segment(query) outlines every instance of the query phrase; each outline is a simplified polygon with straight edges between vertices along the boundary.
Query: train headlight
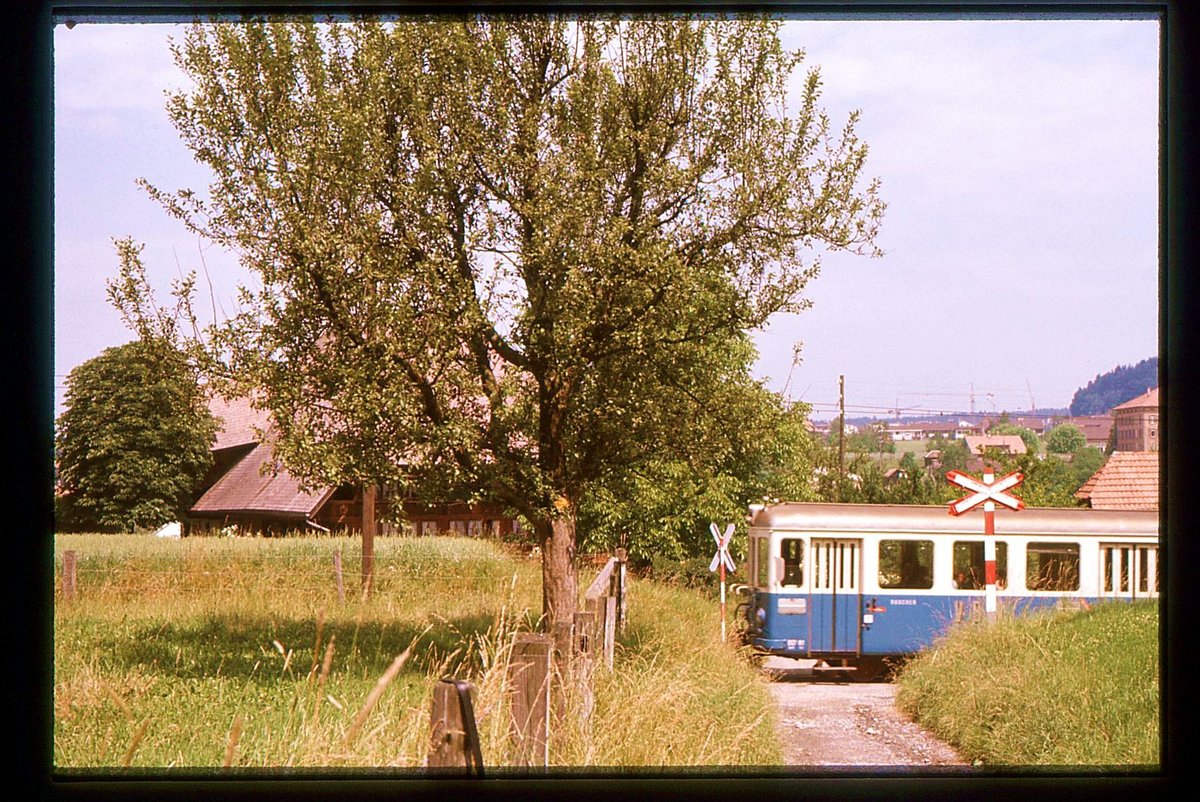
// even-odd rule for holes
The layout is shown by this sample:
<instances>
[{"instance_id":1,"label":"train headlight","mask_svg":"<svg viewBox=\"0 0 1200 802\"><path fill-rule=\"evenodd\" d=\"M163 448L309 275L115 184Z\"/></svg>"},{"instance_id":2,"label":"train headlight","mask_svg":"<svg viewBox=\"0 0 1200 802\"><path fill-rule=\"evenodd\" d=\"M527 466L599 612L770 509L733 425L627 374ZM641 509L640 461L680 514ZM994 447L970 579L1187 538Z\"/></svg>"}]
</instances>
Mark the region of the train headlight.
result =
<instances>
[{"instance_id":1,"label":"train headlight","mask_svg":"<svg viewBox=\"0 0 1200 802\"><path fill-rule=\"evenodd\" d=\"M756 624L761 628L765 625L767 617L765 609L761 607L755 608L754 616Z\"/></svg>"}]
</instances>

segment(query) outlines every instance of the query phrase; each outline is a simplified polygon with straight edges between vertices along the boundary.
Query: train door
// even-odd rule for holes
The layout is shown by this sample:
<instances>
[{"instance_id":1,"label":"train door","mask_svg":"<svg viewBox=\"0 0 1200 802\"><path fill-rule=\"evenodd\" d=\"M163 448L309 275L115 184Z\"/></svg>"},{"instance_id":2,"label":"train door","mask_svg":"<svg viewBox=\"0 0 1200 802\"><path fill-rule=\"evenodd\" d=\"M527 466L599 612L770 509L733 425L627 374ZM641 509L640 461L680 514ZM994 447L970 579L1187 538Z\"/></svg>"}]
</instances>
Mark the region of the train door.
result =
<instances>
[{"instance_id":1,"label":"train door","mask_svg":"<svg viewBox=\"0 0 1200 802\"><path fill-rule=\"evenodd\" d=\"M810 651L816 653L857 653L860 647L861 607L861 541L849 539L812 539L812 566L810 600Z\"/></svg>"},{"instance_id":2,"label":"train door","mask_svg":"<svg viewBox=\"0 0 1200 802\"><path fill-rule=\"evenodd\" d=\"M1102 543L1100 547L1100 576L1099 589L1101 597L1128 598L1156 597L1158 593L1158 545L1125 543Z\"/></svg>"}]
</instances>

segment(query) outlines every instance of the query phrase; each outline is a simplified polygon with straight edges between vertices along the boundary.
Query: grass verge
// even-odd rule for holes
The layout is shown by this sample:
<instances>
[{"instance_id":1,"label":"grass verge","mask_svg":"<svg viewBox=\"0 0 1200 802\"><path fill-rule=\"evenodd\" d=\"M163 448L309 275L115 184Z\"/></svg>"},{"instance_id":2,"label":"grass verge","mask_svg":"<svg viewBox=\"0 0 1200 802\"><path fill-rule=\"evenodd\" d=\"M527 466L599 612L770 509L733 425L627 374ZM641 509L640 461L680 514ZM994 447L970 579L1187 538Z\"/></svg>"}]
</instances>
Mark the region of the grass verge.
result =
<instances>
[{"instance_id":1,"label":"grass verge","mask_svg":"<svg viewBox=\"0 0 1200 802\"><path fill-rule=\"evenodd\" d=\"M1157 768L1160 757L1158 602L1152 599L1129 604L1106 603L1085 611L1058 611L1031 616L1003 618L995 624L969 623L956 627L935 648L911 660L898 677L897 700L899 706L970 759L986 765L1132 767Z\"/></svg>"}]
</instances>

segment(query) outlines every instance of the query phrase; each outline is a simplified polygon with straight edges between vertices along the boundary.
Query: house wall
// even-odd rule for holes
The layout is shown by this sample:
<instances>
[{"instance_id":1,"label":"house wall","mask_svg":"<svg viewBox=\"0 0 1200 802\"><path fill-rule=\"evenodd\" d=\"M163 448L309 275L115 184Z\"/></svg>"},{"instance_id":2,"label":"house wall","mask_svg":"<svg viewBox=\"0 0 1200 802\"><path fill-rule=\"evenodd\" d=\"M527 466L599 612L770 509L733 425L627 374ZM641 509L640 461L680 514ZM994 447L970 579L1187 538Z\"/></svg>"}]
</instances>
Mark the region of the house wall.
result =
<instances>
[{"instance_id":1,"label":"house wall","mask_svg":"<svg viewBox=\"0 0 1200 802\"><path fill-rule=\"evenodd\" d=\"M1118 451L1159 451L1159 418L1157 408L1135 408L1126 410L1114 410L1114 417L1117 430L1116 447Z\"/></svg>"}]
</instances>

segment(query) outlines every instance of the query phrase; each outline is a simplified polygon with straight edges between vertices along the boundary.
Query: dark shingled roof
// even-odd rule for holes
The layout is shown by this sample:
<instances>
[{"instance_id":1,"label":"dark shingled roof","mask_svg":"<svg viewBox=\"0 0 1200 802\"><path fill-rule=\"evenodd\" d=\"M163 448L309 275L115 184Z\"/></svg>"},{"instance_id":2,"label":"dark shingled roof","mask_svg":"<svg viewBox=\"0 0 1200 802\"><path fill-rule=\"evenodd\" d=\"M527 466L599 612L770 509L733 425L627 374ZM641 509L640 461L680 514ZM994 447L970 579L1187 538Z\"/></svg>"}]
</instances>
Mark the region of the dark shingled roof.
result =
<instances>
[{"instance_id":1,"label":"dark shingled roof","mask_svg":"<svg viewBox=\"0 0 1200 802\"><path fill-rule=\"evenodd\" d=\"M192 514L222 514L239 513L268 514L284 517L307 518L313 516L332 492L334 488L320 488L310 491L302 490L299 481L281 468L276 471L269 466L263 474L264 465L270 466L270 445L259 444L217 481L191 508Z\"/></svg>"},{"instance_id":2,"label":"dark shingled roof","mask_svg":"<svg viewBox=\"0 0 1200 802\"><path fill-rule=\"evenodd\" d=\"M218 450L260 442L260 436L257 431L266 431L269 427L269 416L264 412L258 411L252 407L249 400L244 398L231 400L215 397L209 401L209 410L218 420L221 426L211 450Z\"/></svg>"},{"instance_id":3,"label":"dark shingled roof","mask_svg":"<svg viewBox=\"0 0 1200 802\"><path fill-rule=\"evenodd\" d=\"M249 445L254 447L213 484L189 510L197 515L256 514L299 519L312 517L333 492L334 488L321 487L306 491L302 489L299 480L282 468L271 463L271 446L269 440L269 417L251 406L247 399L227 399L215 398L210 401L210 409L222 426L212 447L213 451ZM267 440L263 442L259 432L267 433Z\"/></svg>"}]
</instances>

